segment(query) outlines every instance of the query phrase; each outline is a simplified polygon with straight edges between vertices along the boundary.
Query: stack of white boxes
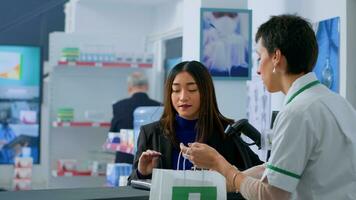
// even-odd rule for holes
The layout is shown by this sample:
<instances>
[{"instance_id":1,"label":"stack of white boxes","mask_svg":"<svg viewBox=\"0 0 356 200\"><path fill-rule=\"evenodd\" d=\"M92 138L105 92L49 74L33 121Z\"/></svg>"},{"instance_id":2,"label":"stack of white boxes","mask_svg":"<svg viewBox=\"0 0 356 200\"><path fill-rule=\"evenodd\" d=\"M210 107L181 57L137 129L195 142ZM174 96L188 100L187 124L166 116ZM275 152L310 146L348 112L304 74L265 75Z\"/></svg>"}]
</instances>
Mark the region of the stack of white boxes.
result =
<instances>
[{"instance_id":1,"label":"stack of white boxes","mask_svg":"<svg viewBox=\"0 0 356 200\"><path fill-rule=\"evenodd\" d=\"M17 191L20 190L27 190L31 189L32 176L32 172L33 160L31 157L17 157L15 158L14 169L13 186L13 190Z\"/></svg>"}]
</instances>

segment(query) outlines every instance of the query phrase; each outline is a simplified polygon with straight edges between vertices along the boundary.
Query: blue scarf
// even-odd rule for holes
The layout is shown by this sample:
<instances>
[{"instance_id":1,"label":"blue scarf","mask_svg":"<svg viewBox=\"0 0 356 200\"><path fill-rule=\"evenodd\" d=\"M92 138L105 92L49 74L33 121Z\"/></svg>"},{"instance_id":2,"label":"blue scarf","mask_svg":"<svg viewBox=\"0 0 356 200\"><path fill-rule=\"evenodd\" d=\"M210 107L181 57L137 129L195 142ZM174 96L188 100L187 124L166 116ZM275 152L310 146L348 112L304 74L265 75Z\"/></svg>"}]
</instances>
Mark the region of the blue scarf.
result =
<instances>
[{"instance_id":1,"label":"blue scarf","mask_svg":"<svg viewBox=\"0 0 356 200\"><path fill-rule=\"evenodd\" d=\"M178 142L183 144L188 145L188 143L192 143L195 142L196 138L196 134L197 134L195 129L197 121L198 120L188 120L183 118L178 115L176 115L176 128L175 126L176 135ZM173 148L172 155L172 169L177 169L178 156L179 156L180 149ZM193 165L189 160L185 160L185 169L186 169L190 170L193 166ZM184 169L183 164L184 159L181 155L180 162L179 170L180 168L180 170Z\"/></svg>"}]
</instances>

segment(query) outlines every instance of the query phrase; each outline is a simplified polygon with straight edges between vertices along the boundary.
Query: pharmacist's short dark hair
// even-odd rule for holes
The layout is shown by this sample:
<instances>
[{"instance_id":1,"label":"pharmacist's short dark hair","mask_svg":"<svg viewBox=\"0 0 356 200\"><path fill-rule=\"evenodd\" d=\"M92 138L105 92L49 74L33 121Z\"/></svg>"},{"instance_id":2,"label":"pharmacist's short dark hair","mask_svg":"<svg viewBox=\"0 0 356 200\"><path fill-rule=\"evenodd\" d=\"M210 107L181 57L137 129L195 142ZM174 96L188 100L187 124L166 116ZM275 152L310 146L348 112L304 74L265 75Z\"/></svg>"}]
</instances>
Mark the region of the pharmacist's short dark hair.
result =
<instances>
[{"instance_id":1,"label":"pharmacist's short dark hair","mask_svg":"<svg viewBox=\"0 0 356 200\"><path fill-rule=\"evenodd\" d=\"M266 22L260 26L256 34L255 39L256 43L260 38L263 45L267 50L270 54L279 49L286 58L287 62L287 73L292 74L299 74L303 72L307 73L312 71L316 62L318 54L318 46L315 34L310 23L302 17L296 15L292 15L284 14L286 15L273 16Z\"/></svg>"}]
</instances>

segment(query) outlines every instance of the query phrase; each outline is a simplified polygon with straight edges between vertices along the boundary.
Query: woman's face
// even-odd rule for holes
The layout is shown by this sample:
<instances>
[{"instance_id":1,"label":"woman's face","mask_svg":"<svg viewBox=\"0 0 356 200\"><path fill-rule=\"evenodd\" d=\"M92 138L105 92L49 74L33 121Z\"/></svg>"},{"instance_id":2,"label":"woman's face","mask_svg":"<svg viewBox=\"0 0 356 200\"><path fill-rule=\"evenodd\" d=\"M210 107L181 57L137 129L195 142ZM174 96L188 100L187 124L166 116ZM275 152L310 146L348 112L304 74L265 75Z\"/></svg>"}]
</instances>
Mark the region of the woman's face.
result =
<instances>
[{"instance_id":1,"label":"woman's face","mask_svg":"<svg viewBox=\"0 0 356 200\"><path fill-rule=\"evenodd\" d=\"M279 75L276 68L274 73L273 71L275 67L273 64L273 55L270 55L268 51L264 46L261 37L258 41L257 45L257 49L256 51L258 55L258 65L257 74L259 74L265 86L269 92L277 92L281 90L280 86L279 85Z\"/></svg>"},{"instance_id":2,"label":"woman's face","mask_svg":"<svg viewBox=\"0 0 356 200\"><path fill-rule=\"evenodd\" d=\"M199 114L200 106L200 93L197 85L194 79L188 72L184 71L176 75L176 76L173 82L172 89L171 98L173 106L178 113L180 117L190 120L197 119Z\"/></svg>"}]
</instances>

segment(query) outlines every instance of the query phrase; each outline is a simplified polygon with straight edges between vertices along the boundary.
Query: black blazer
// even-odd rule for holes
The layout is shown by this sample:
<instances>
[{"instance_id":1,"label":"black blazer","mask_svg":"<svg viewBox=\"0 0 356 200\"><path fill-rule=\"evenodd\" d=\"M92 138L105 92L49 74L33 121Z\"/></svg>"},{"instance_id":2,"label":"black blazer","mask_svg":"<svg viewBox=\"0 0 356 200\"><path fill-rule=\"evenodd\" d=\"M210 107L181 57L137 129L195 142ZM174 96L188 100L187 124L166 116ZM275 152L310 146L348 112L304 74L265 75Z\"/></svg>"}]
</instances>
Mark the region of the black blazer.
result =
<instances>
[{"instance_id":1,"label":"black blazer","mask_svg":"<svg viewBox=\"0 0 356 200\"><path fill-rule=\"evenodd\" d=\"M113 104L113 117L111 123L110 132L119 132L121 128L122 129L133 129L133 115L134 111L137 107L144 106L159 106L162 104L154 100L150 99L146 93L134 93L130 98L124 99ZM115 161L115 163L130 163L130 165L133 161L134 156L131 154L126 153L122 152L116 152Z\"/></svg>"},{"instance_id":2,"label":"black blazer","mask_svg":"<svg viewBox=\"0 0 356 200\"><path fill-rule=\"evenodd\" d=\"M162 153L162 155L159 159L157 168L168 169L172 169L172 151L174 147L172 143L163 133L163 129L158 121L142 126L139 136L138 141L137 151L134 160L133 166L133 170L129 178L129 182L134 179L138 179L137 171L139 159L142 153L148 149L157 151ZM216 134L207 140L207 144L212 147L216 149L230 164L234 165L241 170L245 170L246 168L237 147L231 138L224 138ZM253 165L258 165L263 163L253 151L247 148L248 155L251 160ZM151 175L142 178L150 179Z\"/></svg>"},{"instance_id":3,"label":"black blazer","mask_svg":"<svg viewBox=\"0 0 356 200\"><path fill-rule=\"evenodd\" d=\"M135 93L129 98L124 99L119 101L114 104L113 105L113 117L111 123L110 132L119 132L121 128L122 129L133 129L133 115L134 111L137 107L144 106L159 106L162 104L161 103L154 100L150 99L146 93Z\"/></svg>"}]
</instances>

